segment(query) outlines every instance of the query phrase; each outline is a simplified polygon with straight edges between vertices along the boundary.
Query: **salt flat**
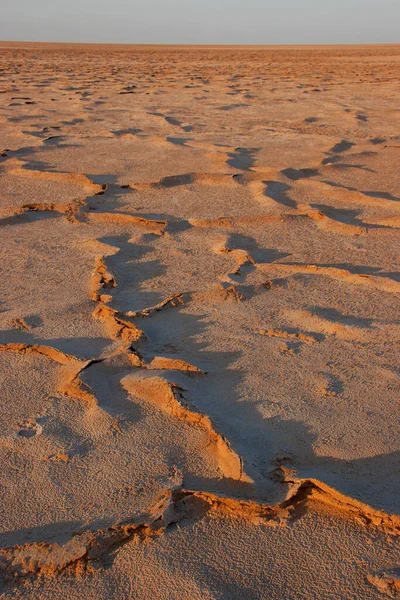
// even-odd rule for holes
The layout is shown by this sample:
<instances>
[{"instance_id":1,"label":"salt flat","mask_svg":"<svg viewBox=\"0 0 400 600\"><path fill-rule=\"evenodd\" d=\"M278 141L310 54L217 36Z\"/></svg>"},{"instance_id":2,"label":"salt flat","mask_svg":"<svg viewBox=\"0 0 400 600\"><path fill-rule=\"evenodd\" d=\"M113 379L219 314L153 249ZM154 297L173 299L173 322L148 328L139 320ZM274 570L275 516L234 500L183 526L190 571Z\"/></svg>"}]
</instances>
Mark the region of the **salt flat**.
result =
<instances>
[{"instance_id":1,"label":"salt flat","mask_svg":"<svg viewBox=\"0 0 400 600\"><path fill-rule=\"evenodd\" d=\"M1 451L0 598L204 599L395 598L399 591L399 341L400 113L399 104L400 46L259 47L106 46L0 43L0 168L1 298L0 309Z\"/></svg>"}]
</instances>

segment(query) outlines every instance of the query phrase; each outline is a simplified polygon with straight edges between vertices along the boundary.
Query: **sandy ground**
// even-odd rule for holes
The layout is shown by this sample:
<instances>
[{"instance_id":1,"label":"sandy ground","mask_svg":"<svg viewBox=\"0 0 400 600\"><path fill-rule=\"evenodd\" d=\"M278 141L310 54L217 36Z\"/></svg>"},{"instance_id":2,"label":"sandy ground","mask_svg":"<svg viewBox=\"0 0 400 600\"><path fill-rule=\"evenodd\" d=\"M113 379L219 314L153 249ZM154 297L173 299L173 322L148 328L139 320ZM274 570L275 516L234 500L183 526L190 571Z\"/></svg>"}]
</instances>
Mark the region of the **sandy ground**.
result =
<instances>
[{"instance_id":1,"label":"sandy ground","mask_svg":"<svg viewBox=\"0 0 400 600\"><path fill-rule=\"evenodd\" d=\"M40 45L2 43L0 51L0 173L1 294L0 313L1 449L0 598L26 599L232 599L255 600L396 598L400 591L399 513L399 405L400 46L313 48L207 48Z\"/></svg>"}]
</instances>

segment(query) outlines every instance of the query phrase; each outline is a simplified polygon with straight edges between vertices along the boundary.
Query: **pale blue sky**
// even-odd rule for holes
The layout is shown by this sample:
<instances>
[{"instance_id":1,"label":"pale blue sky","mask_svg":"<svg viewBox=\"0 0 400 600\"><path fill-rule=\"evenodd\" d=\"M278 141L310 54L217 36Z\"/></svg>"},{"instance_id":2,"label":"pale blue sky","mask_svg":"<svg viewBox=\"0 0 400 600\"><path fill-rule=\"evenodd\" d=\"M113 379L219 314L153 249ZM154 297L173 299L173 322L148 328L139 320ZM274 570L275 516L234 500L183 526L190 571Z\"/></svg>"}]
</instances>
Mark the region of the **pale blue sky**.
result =
<instances>
[{"instance_id":1,"label":"pale blue sky","mask_svg":"<svg viewBox=\"0 0 400 600\"><path fill-rule=\"evenodd\" d=\"M400 0L0 0L0 40L140 43L284 44L297 43L400 43Z\"/></svg>"}]
</instances>

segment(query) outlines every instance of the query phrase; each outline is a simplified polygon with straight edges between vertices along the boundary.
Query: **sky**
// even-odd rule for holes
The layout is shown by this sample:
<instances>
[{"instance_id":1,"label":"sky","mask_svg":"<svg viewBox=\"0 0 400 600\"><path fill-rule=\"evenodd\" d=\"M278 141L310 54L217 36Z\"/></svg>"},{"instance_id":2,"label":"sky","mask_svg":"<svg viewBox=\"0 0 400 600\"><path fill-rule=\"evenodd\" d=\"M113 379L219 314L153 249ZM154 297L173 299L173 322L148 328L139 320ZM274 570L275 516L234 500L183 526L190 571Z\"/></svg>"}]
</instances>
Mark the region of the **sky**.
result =
<instances>
[{"instance_id":1,"label":"sky","mask_svg":"<svg viewBox=\"0 0 400 600\"><path fill-rule=\"evenodd\" d=\"M0 0L0 40L71 42L177 44L322 44L359 43L400 43L400 0Z\"/></svg>"}]
</instances>

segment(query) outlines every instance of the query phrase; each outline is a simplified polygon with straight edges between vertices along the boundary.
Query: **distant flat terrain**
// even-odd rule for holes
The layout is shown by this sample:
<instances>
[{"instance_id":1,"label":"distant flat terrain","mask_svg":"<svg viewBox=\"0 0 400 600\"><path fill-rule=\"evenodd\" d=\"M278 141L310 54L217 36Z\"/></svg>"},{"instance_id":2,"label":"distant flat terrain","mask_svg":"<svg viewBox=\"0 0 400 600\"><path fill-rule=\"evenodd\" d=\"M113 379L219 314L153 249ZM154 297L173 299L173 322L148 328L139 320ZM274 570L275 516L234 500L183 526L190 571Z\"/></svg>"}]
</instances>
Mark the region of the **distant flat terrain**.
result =
<instances>
[{"instance_id":1,"label":"distant flat terrain","mask_svg":"<svg viewBox=\"0 0 400 600\"><path fill-rule=\"evenodd\" d=\"M400 338L400 45L352 46L134 46L0 42L0 383L1 516L0 521L0 599L276 600L397 598L400 588L399 344Z\"/></svg>"}]
</instances>

